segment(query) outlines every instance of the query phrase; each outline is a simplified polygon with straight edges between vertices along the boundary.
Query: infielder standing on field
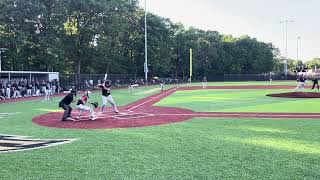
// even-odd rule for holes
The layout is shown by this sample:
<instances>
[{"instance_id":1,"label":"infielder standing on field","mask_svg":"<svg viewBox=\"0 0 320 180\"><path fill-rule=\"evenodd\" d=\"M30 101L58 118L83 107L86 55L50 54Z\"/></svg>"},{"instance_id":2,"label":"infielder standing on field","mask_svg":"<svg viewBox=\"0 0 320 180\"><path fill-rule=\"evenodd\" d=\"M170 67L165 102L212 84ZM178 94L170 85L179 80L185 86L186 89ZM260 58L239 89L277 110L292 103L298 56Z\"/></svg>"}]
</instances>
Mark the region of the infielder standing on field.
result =
<instances>
[{"instance_id":1,"label":"infielder standing on field","mask_svg":"<svg viewBox=\"0 0 320 180\"><path fill-rule=\"evenodd\" d=\"M129 92L134 92L133 85L134 85L134 81L135 80L131 79L128 87Z\"/></svg>"},{"instance_id":2,"label":"infielder standing on field","mask_svg":"<svg viewBox=\"0 0 320 180\"><path fill-rule=\"evenodd\" d=\"M89 100L89 94L91 93L90 91L86 91L85 95L84 95L78 100L77 105L78 106L76 106L79 111L79 115L78 115L77 119L80 120L82 115L83 111L89 111L90 113L90 118L91 120L95 120L96 118L93 108L85 105Z\"/></svg>"},{"instance_id":3,"label":"infielder standing on field","mask_svg":"<svg viewBox=\"0 0 320 180\"><path fill-rule=\"evenodd\" d=\"M103 113L104 111L104 109L108 101L111 104L115 113L119 113L118 109L117 108L115 103L111 94L111 81L109 80L104 80L106 81L102 84L97 84L99 85L95 86L101 88L102 92L102 105L100 113Z\"/></svg>"},{"instance_id":4,"label":"infielder standing on field","mask_svg":"<svg viewBox=\"0 0 320 180\"><path fill-rule=\"evenodd\" d=\"M162 92L164 89L164 80L161 79L160 82L160 86Z\"/></svg>"}]
</instances>

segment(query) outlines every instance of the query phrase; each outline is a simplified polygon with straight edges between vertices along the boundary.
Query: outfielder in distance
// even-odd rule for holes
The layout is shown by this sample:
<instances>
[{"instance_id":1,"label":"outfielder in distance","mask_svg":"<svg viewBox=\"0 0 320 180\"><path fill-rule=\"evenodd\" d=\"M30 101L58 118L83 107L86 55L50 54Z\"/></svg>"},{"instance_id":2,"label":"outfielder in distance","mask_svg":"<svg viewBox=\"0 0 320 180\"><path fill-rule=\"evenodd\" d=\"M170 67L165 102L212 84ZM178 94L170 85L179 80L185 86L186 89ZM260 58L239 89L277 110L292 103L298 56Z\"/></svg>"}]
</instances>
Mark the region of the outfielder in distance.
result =
<instances>
[{"instance_id":1,"label":"outfielder in distance","mask_svg":"<svg viewBox=\"0 0 320 180\"><path fill-rule=\"evenodd\" d=\"M206 88L207 86L207 82L208 84L206 77L203 77L202 84L203 88Z\"/></svg>"},{"instance_id":2,"label":"outfielder in distance","mask_svg":"<svg viewBox=\"0 0 320 180\"><path fill-rule=\"evenodd\" d=\"M104 111L104 109L108 101L110 103L115 113L119 113L118 109L117 108L115 103L111 94L111 81L109 80L104 80L106 81L102 84L99 84L95 86L101 88L102 92L102 105L100 113L103 113Z\"/></svg>"}]
</instances>

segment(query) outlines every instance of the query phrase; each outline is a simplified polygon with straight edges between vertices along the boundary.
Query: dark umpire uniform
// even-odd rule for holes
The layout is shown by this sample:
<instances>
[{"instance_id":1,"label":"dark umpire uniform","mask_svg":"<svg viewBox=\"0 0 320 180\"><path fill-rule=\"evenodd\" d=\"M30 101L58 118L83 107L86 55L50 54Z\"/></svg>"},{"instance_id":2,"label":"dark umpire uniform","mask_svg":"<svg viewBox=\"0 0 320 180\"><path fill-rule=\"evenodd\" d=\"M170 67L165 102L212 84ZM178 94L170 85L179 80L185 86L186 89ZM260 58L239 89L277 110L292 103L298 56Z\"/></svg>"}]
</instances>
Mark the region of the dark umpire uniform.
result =
<instances>
[{"instance_id":1,"label":"dark umpire uniform","mask_svg":"<svg viewBox=\"0 0 320 180\"><path fill-rule=\"evenodd\" d=\"M63 108L64 109L64 113L62 118L62 122L63 121L73 120L71 119L72 117L71 118L72 107L70 105L74 100L74 98L72 97L76 96L76 91L74 90L72 90L71 93L64 97L59 103L59 107Z\"/></svg>"},{"instance_id":2,"label":"dark umpire uniform","mask_svg":"<svg viewBox=\"0 0 320 180\"><path fill-rule=\"evenodd\" d=\"M314 89L317 84L317 88L319 91L319 88L318 79L316 78L311 81L313 81L313 85L312 90Z\"/></svg>"}]
</instances>

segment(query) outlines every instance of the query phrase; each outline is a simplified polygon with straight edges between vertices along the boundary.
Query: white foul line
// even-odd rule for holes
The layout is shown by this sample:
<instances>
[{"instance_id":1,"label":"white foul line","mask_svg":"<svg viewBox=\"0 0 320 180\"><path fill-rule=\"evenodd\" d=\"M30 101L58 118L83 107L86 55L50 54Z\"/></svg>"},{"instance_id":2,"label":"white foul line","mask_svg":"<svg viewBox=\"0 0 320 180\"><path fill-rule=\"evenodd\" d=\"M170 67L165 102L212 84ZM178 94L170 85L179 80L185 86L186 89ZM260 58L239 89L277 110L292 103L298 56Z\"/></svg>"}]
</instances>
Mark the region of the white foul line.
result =
<instances>
[{"instance_id":1,"label":"white foul line","mask_svg":"<svg viewBox=\"0 0 320 180\"><path fill-rule=\"evenodd\" d=\"M170 113L164 114L156 114L146 113L140 112L142 113L138 113L130 112L132 113L125 114L107 115L100 115L97 117L101 118L105 118L109 117L114 118L121 118L124 116L128 116L133 115L131 116L138 115L142 115L133 118L141 117L160 116L190 116L199 117L204 116L208 117L227 116L241 116L246 117L250 116L257 117L266 117L264 116L271 117L302 117L300 118L309 117L319 117L320 119L320 114L253 114L233 113L216 113L218 114L213 113L199 114L195 113L185 114L168 114ZM89 116L82 116L82 118L89 118ZM130 119L133 117L126 117Z\"/></svg>"},{"instance_id":2,"label":"white foul line","mask_svg":"<svg viewBox=\"0 0 320 180\"><path fill-rule=\"evenodd\" d=\"M311 117L319 117L320 119L320 114L316 115L309 114L300 114L302 115L296 114L240 114L242 113L236 114L229 113L221 114L222 113L216 114L199 114L193 113L195 114L154 114L152 115L159 116L192 116L196 117L205 116L209 117L226 116L241 116L246 117L250 116L257 117L298 117L302 118Z\"/></svg>"},{"instance_id":3,"label":"white foul line","mask_svg":"<svg viewBox=\"0 0 320 180\"><path fill-rule=\"evenodd\" d=\"M173 89L168 91L155 97L144 102L129 109L126 111L130 111L139 107L153 100L165 95L172 92L172 91L176 91L178 89L176 88Z\"/></svg>"}]
</instances>

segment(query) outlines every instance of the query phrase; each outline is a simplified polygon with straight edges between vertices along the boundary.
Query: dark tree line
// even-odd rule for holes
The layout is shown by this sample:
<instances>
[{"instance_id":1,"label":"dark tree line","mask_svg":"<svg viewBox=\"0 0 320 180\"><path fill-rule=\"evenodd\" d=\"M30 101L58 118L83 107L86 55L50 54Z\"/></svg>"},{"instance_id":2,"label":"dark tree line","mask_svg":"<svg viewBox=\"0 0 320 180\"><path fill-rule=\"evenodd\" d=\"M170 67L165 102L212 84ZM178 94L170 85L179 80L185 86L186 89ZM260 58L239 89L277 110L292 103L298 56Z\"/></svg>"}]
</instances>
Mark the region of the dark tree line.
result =
<instances>
[{"instance_id":1,"label":"dark tree line","mask_svg":"<svg viewBox=\"0 0 320 180\"><path fill-rule=\"evenodd\" d=\"M144 11L138 5L138 0L4 0L0 0L0 46L10 49L5 53L3 64L3 70L21 70L58 71L64 73L121 73L128 73L143 77L144 51ZM194 56L194 76L222 74L236 74L267 73L273 71L280 62L277 57L279 52L272 44L261 42L254 38L247 36L236 38L229 35L223 35L216 31L205 31L194 28L185 29L181 23L174 23L167 19L148 12L148 55L150 76L173 77L187 77L189 70L189 48L193 48Z\"/></svg>"}]
</instances>

